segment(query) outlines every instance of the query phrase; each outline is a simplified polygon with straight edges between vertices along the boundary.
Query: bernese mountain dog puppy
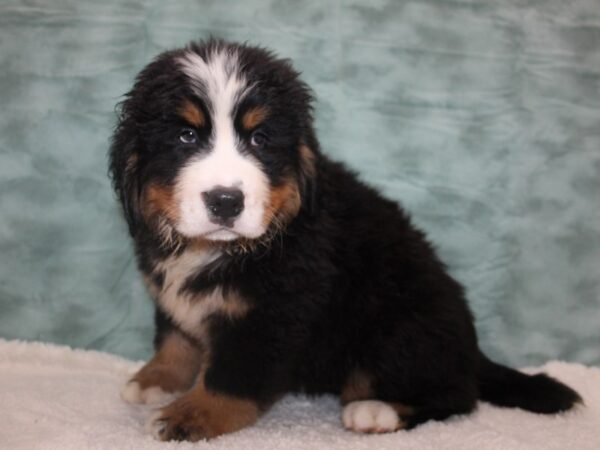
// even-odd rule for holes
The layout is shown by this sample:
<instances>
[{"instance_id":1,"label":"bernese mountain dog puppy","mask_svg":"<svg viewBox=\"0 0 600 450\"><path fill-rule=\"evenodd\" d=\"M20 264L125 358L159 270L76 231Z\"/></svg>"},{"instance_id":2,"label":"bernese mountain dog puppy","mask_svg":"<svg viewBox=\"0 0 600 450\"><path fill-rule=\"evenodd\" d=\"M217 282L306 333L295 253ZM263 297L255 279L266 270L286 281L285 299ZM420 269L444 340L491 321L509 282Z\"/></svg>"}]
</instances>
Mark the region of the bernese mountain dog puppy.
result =
<instances>
[{"instance_id":1,"label":"bernese mountain dog puppy","mask_svg":"<svg viewBox=\"0 0 600 450\"><path fill-rule=\"evenodd\" d=\"M332 394L341 397L343 426L362 433L390 432L472 411L479 400L540 413L558 413L582 401L575 391L546 375L526 375L491 361L481 352L462 286L450 276L423 233L414 227L401 207L358 180L355 174L322 153L313 128L312 95L290 63L261 48L213 39L161 54L142 71L122 104L110 152L110 173L135 245L138 265L156 305L155 356L123 387L122 398L131 403L153 403L175 398L149 420L149 430L157 439L195 441L232 432L252 424L285 393Z\"/></svg>"}]
</instances>

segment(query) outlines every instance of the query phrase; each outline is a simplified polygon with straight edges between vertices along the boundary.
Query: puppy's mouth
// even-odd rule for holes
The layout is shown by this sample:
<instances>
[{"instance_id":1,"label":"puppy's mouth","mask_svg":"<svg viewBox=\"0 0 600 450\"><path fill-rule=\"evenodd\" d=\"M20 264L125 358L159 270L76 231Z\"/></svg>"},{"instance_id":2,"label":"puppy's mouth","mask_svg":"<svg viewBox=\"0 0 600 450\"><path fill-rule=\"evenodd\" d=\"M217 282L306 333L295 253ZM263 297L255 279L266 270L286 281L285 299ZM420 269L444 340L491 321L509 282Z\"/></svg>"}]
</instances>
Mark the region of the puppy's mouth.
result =
<instances>
[{"instance_id":1,"label":"puppy's mouth","mask_svg":"<svg viewBox=\"0 0 600 450\"><path fill-rule=\"evenodd\" d=\"M202 237L208 240L217 241L230 241L244 237L236 232L231 228L226 226L222 226L222 227L209 231L203 234Z\"/></svg>"}]
</instances>

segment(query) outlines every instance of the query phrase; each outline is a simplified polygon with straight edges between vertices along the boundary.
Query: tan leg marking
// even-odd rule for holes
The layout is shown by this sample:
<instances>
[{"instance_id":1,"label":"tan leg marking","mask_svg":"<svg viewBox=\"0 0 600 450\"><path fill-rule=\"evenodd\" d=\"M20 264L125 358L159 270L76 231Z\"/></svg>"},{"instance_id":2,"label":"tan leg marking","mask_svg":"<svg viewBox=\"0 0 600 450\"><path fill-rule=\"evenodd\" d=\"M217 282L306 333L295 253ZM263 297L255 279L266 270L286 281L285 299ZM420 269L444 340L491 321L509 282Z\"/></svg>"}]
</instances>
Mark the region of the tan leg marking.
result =
<instances>
[{"instance_id":1,"label":"tan leg marking","mask_svg":"<svg viewBox=\"0 0 600 450\"><path fill-rule=\"evenodd\" d=\"M162 409L149 420L147 428L156 439L164 441L177 440L197 441L201 439L209 439L224 434L236 431L253 424L259 418L259 408L254 402L208 391L205 389L203 381L199 380L198 384L188 393Z\"/></svg>"},{"instance_id":2,"label":"tan leg marking","mask_svg":"<svg viewBox=\"0 0 600 450\"><path fill-rule=\"evenodd\" d=\"M388 402L389 405L396 411L398 415L403 416L409 416L415 414L415 409L412 407L401 403L395 402Z\"/></svg>"},{"instance_id":3,"label":"tan leg marking","mask_svg":"<svg viewBox=\"0 0 600 450\"><path fill-rule=\"evenodd\" d=\"M373 397L371 377L368 373L359 369L357 369L351 372L342 389L340 399L343 405L358 400L365 400Z\"/></svg>"},{"instance_id":4,"label":"tan leg marking","mask_svg":"<svg viewBox=\"0 0 600 450\"><path fill-rule=\"evenodd\" d=\"M158 403L170 398L174 394L188 390L192 386L200 368L202 357L202 350L191 343L187 339L177 332L173 332L164 338L162 344L154 356L122 389L121 395L124 400L131 403Z\"/></svg>"},{"instance_id":5,"label":"tan leg marking","mask_svg":"<svg viewBox=\"0 0 600 450\"><path fill-rule=\"evenodd\" d=\"M342 422L347 429L363 433L383 433L396 431L405 427L402 417L414 414L414 409L401 403L384 401L374 398L374 394L372 376L365 371L358 369L351 372L341 392L340 399L344 407L342 413Z\"/></svg>"}]
</instances>

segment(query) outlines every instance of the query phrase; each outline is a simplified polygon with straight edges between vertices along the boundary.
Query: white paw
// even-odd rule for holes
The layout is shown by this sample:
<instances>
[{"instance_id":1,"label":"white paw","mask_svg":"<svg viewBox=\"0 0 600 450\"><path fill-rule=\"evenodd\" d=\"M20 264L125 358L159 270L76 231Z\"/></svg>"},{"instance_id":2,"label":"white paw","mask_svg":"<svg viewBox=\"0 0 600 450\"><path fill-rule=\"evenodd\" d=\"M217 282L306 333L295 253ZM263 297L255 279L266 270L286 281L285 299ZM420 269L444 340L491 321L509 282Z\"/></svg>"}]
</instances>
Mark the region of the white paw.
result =
<instances>
[{"instance_id":1,"label":"white paw","mask_svg":"<svg viewBox=\"0 0 600 450\"><path fill-rule=\"evenodd\" d=\"M348 404L344 407L342 414L342 420L345 427L351 430L364 433L382 433L396 431L403 425L396 412L392 407L384 402L375 400L366 400L362 401L355 401Z\"/></svg>"},{"instance_id":2,"label":"white paw","mask_svg":"<svg viewBox=\"0 0 600 450\"><path fill-rule=\"evenodd\" d=\"M144 389L141 388L138 382L133 380L126 383L121 390L120 394L122 399L128 403L139 404L161 404L170 401L174 398L174 394L163 391L160 387L154 386Z\"/></svg>"}]
</instances>

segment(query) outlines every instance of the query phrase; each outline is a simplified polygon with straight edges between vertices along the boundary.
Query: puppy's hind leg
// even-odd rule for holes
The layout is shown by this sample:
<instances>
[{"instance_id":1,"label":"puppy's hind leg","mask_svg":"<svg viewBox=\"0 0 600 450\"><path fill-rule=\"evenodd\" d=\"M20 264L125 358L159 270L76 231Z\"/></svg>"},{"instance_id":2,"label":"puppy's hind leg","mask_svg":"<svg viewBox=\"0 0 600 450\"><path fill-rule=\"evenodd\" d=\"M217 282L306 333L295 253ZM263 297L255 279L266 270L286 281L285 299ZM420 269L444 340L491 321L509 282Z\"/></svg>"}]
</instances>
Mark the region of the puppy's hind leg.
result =
<instances>
[{"instance_id":1,"label":"puppy's hind leg","mask_svg":"<svg viewBox=\"0 0 600 450\"><path fill-rule=\"evenodd\" d=\"M344 427L350 430L363 433L382 433L393 432L407 427L407 423L404 418L407 413L411 413L412 409L404 405L373 399L369 400L359 400L351 402L344 406L342 414L342 420Z\"/></svg>"},{"instance_id":2,"label":"puppy's hind leg","mask_svg":"<svg viewBox=\"0 0 600 450\"><path fill-rule=\"evenodd\" d=\"M371 375L364 371L354 371L350 375L341 392L341 401L343 406L342 419L345 428L353 431L365 433L384 433L396 431L402 429L410 429L430 420L443 420L453 415L467 413L473 410L476 404L476 392L468 388L468 384L459 388L441 387L425 389L421 386L422 393L414 392L404 394L399 392L397 383L387 383L383 380L377 380Z\"/></svg>"},{"instance_id":3,"label":"puppy's hind leg","mask_svg":"<svg viewBox=\"0 0 600 450\"><path fill-rule=\"evenodd\" d=\"M373 376L363 370L355 370L350 373L341 392L341 401L343 406L342 421L345 428L354 431L364 433L384 433L396 431L407 427L405 417L413 413L413 409L400 403L386 401L378 398L373 388Z\"/></svg>"}]
</instances>

